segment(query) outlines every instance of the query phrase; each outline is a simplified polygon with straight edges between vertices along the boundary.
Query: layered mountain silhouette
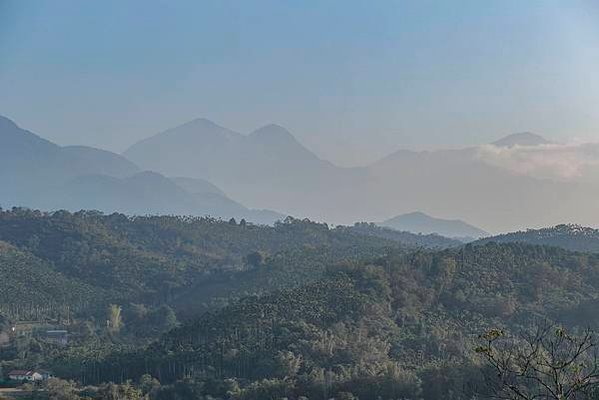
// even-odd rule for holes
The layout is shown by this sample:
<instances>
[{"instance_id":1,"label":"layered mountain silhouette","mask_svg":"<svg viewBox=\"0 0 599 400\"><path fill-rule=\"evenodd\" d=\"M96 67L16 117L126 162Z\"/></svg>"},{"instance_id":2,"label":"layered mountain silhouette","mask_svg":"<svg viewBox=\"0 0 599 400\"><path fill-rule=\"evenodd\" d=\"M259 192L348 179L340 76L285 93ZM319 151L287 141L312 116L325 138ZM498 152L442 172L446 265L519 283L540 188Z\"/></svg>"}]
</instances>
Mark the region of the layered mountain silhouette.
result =
<instances>
[{"instance_id":1,"label":"layered mountain silhouette","mask_svg":"<svg viewBox=\"0 0 599 400\"><path fill-rule=\"evenodd\" d=\"M498 233L533 226L551 226L563 221L599 225L595 199L599 196L599 183L590 178L584 181L551 179L528 173L532 161L542 169L548 161L544 149L549 142L540 136L529 133L510 135L491 144L451 150L421 151L399 150L378 161L364 167L342 168L320 158L304 146L285 128L271 124L244 135L204 119L197 119L134 144L122 155L86 147L60 147L18 127L4 117L0 122L1 147L0 174L2 204L37 206L42 201L55 207L77 207L67 199L81 198L103 210L120 207L119 211L141 213L164 212L198 214L209 212L222 217L245 215L252 209L284 210L292 215L338 224L352 224L356 221L382 221L389 216L423 209L434 215L453 215ZM553 160L559 173L562 165L571 166L567 159ZM277 215L266 211L258 214L270 221ZM594 147L577 149L582 154L592 154ZM549 146L550 155L561 157L554 146ZM89 196L93 187L103 187L95 196ZM156 171L151 176L141 171Z\"/></svg>"},{"instance_id":2,"label":"layered mountain silhouette","mask_svg":"<svg viewBox=\"0 0 599 400\"><path fill-rule=\"evenodd\" d=\"M122 156L111 152L84 146L71 146L61 147L17 126L14 122L0 115L0 176L4 179L14 178L18 182L27 183L24 177L35 180L42 184L44 180L65 180L78 175L97 173L120 177L127 176L140 171L136 165Z\"/></svg>"},{"instance_id":3,"label":"layered mountain silhouette","mask_svg":"<svg viewBox=\"0 0 599 400\"><path fill-rule=\"evenodd\" d=\"M29 200L38 200L46 190L64 184L79 175L92 174L106 174L116 177L124 177L140 171L137 166L122 156L117 154L93 148L81 146L61 147L19 127L9 119L0 116L0 202L7 204L31 203Z\"/></svg>"},{"instance_id":4,"label":"layered mountain silhouette","mask_svg":"<svg viewBox=\"0 0 599 400\"><path fill-rule=\"evenodd\" d=\"M492 143L496 146L501 147L528 146L536 146L543 145L552 144L552 142L547 140L541 136L537 134L529 132L522 132L509 135Z\"/></svg>"},{"instance_id":5,"label":"layered mountain silhouette","mask_svg":"<svg viewBox=\"0 0 599 400\"><path fill-rule=\"evenodd\" d=\"M108 213L117 212L140 215L151 214L207 215L224 218L244 218L249 221L269 224L284 217L284 215L266 210L252 210L229 198L216 186L205 180L184 177L170 179L159 173L143 171L132 162L118 154L85 146L71 146L61 147L19 127L7 118L0 116L0 206L23 206L50 210L65 209L69 210L94 209Z\"/></svg>"},{"instance_id":6,"label":"layered mountain silhouette","mask_svg":"<svg viewBox=\"0 0 599 400\"><path fill-rule=\"evenodd\" d=\"M158 171L170 176L186 176L201 177L213 182L268 183L283 183L319 174L323 171L335 171L336 167L326 161L321 160L297 141L285 128L273 124L265 126L245 135L230 130L205 119L198 119L161 133L137 143L124 152L124 156L146 169Z\"/></svg>"},{"instance_id":7,"label":"layered mountain silhouette","mask_svg":"<svg viewBox=\"0 0 599 400\"><path fill-rule=\"evenodd\" d=\"M400 231L404 231L421 234L438 234L446 237L459 239L465 241L470 241L484 237L489 236L488 232L460 220L453 220L437 218L433 217L421 212L413 212L406 214L400 215L389 219L379 224L379 225Z\"/></svg>"},{"instance_id":8,"label":"layered mountain silhouette","mask_svg":"<svg viewBox=\"0 0 599 400\"><path fill-rule=\"evenodd\" d=\"M592 211L595 207L590 199L599 192L593 185L538 179L494 164L487 159L488 155L479 146L461 149L417 152L400 150L366 167L354 168L341 168L321 159L302 145L285 129L276 125L268 125L246 135L228 129L204 119L199 119L158 134L131 146L124 155L143 168L177 176L187 176L209 179L245 205L288 210L292 214L335 223L350 224L357 220L379 221L393 213L407 213L415 209L425 209L437 215L456 215L495 231L508 231L518 227L552 225L561 220L599 223L599 216ZM550 142L530 132L507 136L489 146L498 150L518 146L536 146Z\"/></svg>"}]
</instances>

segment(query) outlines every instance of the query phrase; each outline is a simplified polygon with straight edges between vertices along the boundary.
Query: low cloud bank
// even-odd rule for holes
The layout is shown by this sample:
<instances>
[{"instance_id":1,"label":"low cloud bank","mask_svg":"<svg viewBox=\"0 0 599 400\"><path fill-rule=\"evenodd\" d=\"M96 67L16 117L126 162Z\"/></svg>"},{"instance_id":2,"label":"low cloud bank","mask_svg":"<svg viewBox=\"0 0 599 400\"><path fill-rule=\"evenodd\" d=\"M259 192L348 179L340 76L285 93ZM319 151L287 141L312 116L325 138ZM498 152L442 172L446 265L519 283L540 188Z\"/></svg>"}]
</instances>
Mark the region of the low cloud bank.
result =
<instances>
[{"instance_id":1,"label":"low cloud bank","mask_svg":"<svg viewBox=\"0 0 599 400\"><path fill-rule=\"evenodd\" d=\"M477 155L479 159L489 164L506 169L516 174L529 176L537 178L551 179L563 181L585 181L599 178L599 143L573 143L569 144L547 144L535 146L524 146L502 147L491 145L484 145L479 147Z\"/></svg>"}]
</instances>

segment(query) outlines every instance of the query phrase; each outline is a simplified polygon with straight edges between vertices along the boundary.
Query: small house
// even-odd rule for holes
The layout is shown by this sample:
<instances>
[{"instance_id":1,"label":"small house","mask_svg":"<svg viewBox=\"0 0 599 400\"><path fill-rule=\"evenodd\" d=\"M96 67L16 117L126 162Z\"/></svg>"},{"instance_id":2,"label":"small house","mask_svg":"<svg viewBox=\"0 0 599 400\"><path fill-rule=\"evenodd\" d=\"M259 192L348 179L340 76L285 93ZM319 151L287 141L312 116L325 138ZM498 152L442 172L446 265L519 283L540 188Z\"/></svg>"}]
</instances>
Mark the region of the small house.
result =
<instances>
[{"instance_id":1,"label":"small house","mask_svg":"<svg viewBox=\"0 0 599 400\"><path fill-rule=\"evenodd\" d=\"M43 376L39 373L34 371L28 370L13 370L9 372L8 376L10 380L21 381L39 381L43 380Z\"/></svg>"}]
</instances>

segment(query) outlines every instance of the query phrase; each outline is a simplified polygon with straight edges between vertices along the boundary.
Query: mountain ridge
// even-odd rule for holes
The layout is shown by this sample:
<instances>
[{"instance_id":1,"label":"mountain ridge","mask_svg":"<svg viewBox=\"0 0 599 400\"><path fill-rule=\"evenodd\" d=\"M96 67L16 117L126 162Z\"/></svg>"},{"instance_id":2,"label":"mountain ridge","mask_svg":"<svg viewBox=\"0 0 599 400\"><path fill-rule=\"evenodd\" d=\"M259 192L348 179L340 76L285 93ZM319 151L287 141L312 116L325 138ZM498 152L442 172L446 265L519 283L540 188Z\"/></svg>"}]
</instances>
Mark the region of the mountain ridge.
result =
<instances>
[{"instance_id":1,"label":"mountain ridge","mask_svg":"<svg viewBox=\"0 0 599 400\"><path fill-rule=\"evenodd\" d=\"M599 195L599 185L588 179L584 182L547 179L520 173L484 157L503 154L492 149L485 153L482 146L459 149L418 152L399 150L376 162L363 167L343 168L321 159L304 146L285 128L272 124L258 129L252 134L244 135L218 125L206 119L196 119L141 141L135 151L142 162L132 157L134 146L123 154L142 170L152 170L168 177L184 177L207 180L236 201L250 209L284 210L289 214L337 224L352 224L356 221L380 221L389 216L423 209L434 215L459 215L475 225L484 226L496 232L504 232L531 226L546 226L565 221L599 224L592 199ZM120 173L95 165L62 157L67 150L29 135L31 140L42 148L48 147L53 155L47 159L31 155L14 159L11 163L4 156L5 170L23 172L17 176L0 171L0 181L5 183L0 197L4 203L19 204L18 200L24 198L37 200L40 189L55 185L56 175L62 175L60 183L65 184L77 175L105 173L121 177L129 176L133 172ZM109 153L90 150L99 156ZM3 126L16 126L5 120ZM115 162L103 163L114 168ZM132 165L123 160L122 166Z\"/></svg>"},{"instance_id":2,"label":"mountain ridge","mask_svg":"<svg viewBox=\"0 0 599 400\"><path fill-rule=\"evenodd\" d=\"M520 132L518 133L511 134L491 143L494 145L500 147L528 146L537 146L551 144L553 143L542 136L531 132Z\"/></svg>"},{"instance_id":3,"label":"mountain ridge","mask_svg":"<svg viewBox=\"0 0 599 400\"><path fill-rule=\"evenodd\" d=\"M437 234L451 238L457 238L469 241L490 235L486 231L458 219L444 219L434 217L419 211L409 213L396 216L381 222L379 225L402 231L423 234Z\"/></svg>"},{"instance_id":4,"label":"mountain ridge","mask_svg":"<svg viewBox=\"0 0 599 400\"><path fill-rule=\"evenodd\" d=\"M144 171L124 156L108 151L86 146L60 146L22 128L6 117L0 117L0 138L4 142L0 149L0 203L4 207L23 206L48 210L67 209L73 211L84 209L95 209L105 212L124 212L137 215L158 214L210 215L220 218L238 218L257 223L271 224L286 216L263 208L256 211L228 198L220 188L205 180L178 178L179 183L156 172ZM209 120L194 120L191 125L211 126ZM188 192L185 187L195 189ZM201 186L205 189L195 191Z\"/></svg>"},{"instance_id":5,"label":"mountain ridge","mask_svg":"<svg viewBox=\"0 0 599 400\"><path fill-rule=\"evenodd\" d=\"M288 210L291 214L339 224L351 224L356 221L380 221L392 214L407 213L415 209L425 209L434 215L462 215L472 223L499 232L531 226L553 225L560 220L599 222L591 200L578 201L573 205L573 198L591 199L595 193L599 195L599 185L581 185L576 182L543 179L519 173L487 158L481 146L418 152L406 150L398 150L366 166L349 168L340 167L319 158L304 147L285 129L276 125L266 126L285 135L263 135L260 145L250 144L252 135L241 135L236 141L239 146L227 142L226 146L215 145L209 141L169 143L167 147L157 145L147 151L137 148L140 154L132 160L146 169L156 170L168 176L185 176L208 179L240 202L249 206ZM517 134L499 139L496 143L507 145L510 140L522 145L524 139L533 134ZM285 137L283 143L296 143L291 151L273 144ZM165 159L160 153L176 153Z\"/></svg>"}]
</instances>

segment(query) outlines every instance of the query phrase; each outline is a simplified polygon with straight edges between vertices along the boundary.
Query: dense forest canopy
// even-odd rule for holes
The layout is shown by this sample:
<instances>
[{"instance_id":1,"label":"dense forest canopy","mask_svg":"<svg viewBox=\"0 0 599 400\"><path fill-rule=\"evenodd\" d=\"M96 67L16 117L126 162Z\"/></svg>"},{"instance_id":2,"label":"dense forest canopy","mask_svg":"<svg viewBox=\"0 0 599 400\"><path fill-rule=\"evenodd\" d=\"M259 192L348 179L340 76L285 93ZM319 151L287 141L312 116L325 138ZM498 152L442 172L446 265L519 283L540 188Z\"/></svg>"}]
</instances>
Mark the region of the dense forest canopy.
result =
<instances>
[{"instance_id":1,"label":"dense forest canopy","mask_svg":"<svg viewBox=\"0 0 599 400\"><path fill-rule=\"evenodd\" d=\"M40 265L33 273L46 276L39 284L50 283L52 287L39 289L50 291L62 285L86 286L88 303L95 302L103 307L107 302L133 301L151 304L175 301L178 294L191 290L207 281L216 281L252 270L283 268L301 253L303 268L316 275L327 261L373 254L387 247L403 247L401 243L394 239L383 240L343 228L333 229L324 224L289 219L272 227L248 224L244 221L225 221L209 218L165 216L130 217L120 214L105 215L95 212L70 213L65 211L50 213L21 209L0 212L0 240L5 243L1 248L1 260L11 259L10 268L15 268L19 257L24 268L31 268L34 262ZM37 295L37 291L11 293L7 286L2 303L45 303L49 300ZM12 279L22 280L28 273L24 269L22 274L11 272L8 267L2 270L9 284ZM50 300L58 303L63 301L62 294ZM77 290L59 290L76 296ZM272 275L273 280L280 270Z\"/></svg>"},{"instance_id":2,"label":"dense forest canopy","mask_svg":"<svg viewBox=\"0 0 599 400\"><path fill-rule=\"evenodd\" d=\"M110 390L135 393L154 399L281 399L348 399L467 399L486 390L483 359L474 350L480 334L494 328L513 333L528 330L536 321L550 321L573 330L599 325L595 310L599 302L599 255L524 243L481 243L462 245L436 235L414 235L365 224L342 227L289 218L271 227L207 218L164 216L129 217L121 214L104 215L93 211L44 213L25 209L0 211L0 254L2 334L9 338L0 347L3 371L13 368L44 368L76 384L53 383L81 398L87 384L92 397L103 398L108 382L113 382ZM69 331L69 345L60 345L44 337L44 330L60 328ZM11 325L27 334L10 334Z\"/></svg>"}]
</instances>

